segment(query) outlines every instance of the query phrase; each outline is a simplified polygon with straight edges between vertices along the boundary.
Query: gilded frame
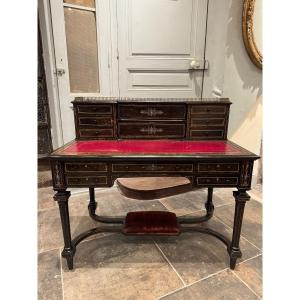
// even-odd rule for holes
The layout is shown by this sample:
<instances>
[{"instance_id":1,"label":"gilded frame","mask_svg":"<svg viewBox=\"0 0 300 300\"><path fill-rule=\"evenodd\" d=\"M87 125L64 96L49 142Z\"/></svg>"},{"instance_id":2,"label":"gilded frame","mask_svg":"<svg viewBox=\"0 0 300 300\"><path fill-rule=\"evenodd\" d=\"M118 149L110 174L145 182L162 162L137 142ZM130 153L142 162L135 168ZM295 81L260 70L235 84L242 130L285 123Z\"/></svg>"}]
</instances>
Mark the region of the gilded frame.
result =
<instances>
[{"instance_id":1,"label":"gilded frame","mask_svg":"<svg viewBox=\"0 0 300 300\"><path fill-rule=\"evenodd\" d=\"M242 21L242 26L243 38L245 46L249 56L252 61L258 68L262 69L263 59L261 52L259 51L255 42L253 30L253 17L255 4L255 0L244 0L243 10Z\"/></svg>"}]
</instances>

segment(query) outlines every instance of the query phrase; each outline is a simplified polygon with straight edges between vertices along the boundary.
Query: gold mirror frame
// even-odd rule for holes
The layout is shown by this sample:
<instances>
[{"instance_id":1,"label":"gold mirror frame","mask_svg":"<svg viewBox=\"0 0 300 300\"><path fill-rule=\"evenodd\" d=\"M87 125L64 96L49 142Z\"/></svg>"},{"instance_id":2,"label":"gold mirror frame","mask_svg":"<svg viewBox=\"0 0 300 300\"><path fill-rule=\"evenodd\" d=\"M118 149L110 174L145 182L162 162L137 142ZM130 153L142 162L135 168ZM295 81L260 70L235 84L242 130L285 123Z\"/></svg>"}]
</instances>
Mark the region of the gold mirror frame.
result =
<instances>
[{"instance_id":1,"label":"gold mirror frame","mask_svg":"<svg viewBox=\"0 0 300 300\"><path fill-rule=\"evenodd\" d=\"M262 65L263 59L262 55L258 49L256 44L255 42L253 30L253 17L255 4L255 0L245 0L244 3L243 9L242 24L243 38L245 46L250 58L255 65L259 68L262 69Z\"/></svg>"}]
</instances>

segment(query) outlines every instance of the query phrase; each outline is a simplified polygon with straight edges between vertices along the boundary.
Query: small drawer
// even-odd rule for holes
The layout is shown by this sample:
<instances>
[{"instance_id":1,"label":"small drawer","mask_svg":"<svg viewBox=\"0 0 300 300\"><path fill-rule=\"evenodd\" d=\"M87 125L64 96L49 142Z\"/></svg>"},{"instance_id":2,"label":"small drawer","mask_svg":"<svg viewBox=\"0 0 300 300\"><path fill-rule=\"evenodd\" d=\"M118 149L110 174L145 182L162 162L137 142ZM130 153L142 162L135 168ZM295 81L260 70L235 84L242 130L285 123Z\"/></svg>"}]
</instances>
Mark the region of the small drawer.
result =
<instances>
[{"instance_id":1,"label":"small drawer","mask_svg":"<svg viewBox=\"0 0 300 300\"><path fill-rule=\"evenodd\" d=\"M113 130L113 129L108 128L106 129L80 129L79 132L79 137L82 138L113 138L114 135Z\"/></svg>"},{"instance_id":2,"label":"small drawer","mask_svg":"<svg viewBox=\"0 0 300 300\"><path fill-rule=\"evenodd\" d=\"M239 164L237 163L198 163L198 172L238 172L239 170Z\"/></svg>"},{"instance_id":3,"label":"small drawer","mask_svg":"<svg viewBox=\"0 0 300 300\"><path fill-rule=\"evenodd\" d=\"M193 171L193 164L113 164L112 167L112 172L139 172L143 175L143 172L156 173L177 172L187 172L192 173Z\"/></svg>"},{"instance_id":4,"label":"small drawer","mask_svg":"<svg viewBox=\"0 0 300 300\"><path fill-rule=\"evenodd\" d=\"M224 126L225 124L225 118L198 118L192 117L191 120L191 126L199 127L216 126Z\"/></svg>"},{"instance_id":5,"label":"small drawer","mask_svg":"<svg viewBox=\"0 0 300 300\"><path fill-rule=\"evenodd\" d=\"M108 115L112 115L113 109L112 110L112 105L106 105L101 104L97 105L79 105L77 106L77 110L79 114L95 114Z\"/></svg>"},{"instance_id":6,"label":"small drawer","mask_svg":"<svg viewBox=\"0 0 300 300\"><path fill-rule=\"evenodd\" d=\"M211 139L218 139L223 138L224 131L222 130L201 130L191 129L190 132L190 137L193 138Z\"/></svg>"},{"instance_id":7,"label":"small drawer","mask_svg":"<svg viewBox=\"0 0 300 300\"><path fill-rule=\"evenodd\" d=\"M171 104L166 105L152 104L154 105L149 104L145 105L146 104L129 104L131 105L123 104L119 104L119 118L125 120L139 120L150 119L177 120L181 119L184 120L186 116L186 106L182 104Z\"/></svg>"},{"instance_id":8,"label":"small drawer","mask_svg":"<svg viewBox=\"0 0 300 300\"><path fill-rule=\"evenodd\" d=\"M108 170L108 167L106 163L94 163L89 162L85 163L66 163L65 166L65 171L68 172L99 172L104 171L104 172Z\"/></svg>"},{"instance_id":9,"label":"small drawer","mask_svg":"<svg viewBox=\"0 0 300 300\"><path fill-rule=\"evenodd\" d=\"M105 127L109 127L113 125L113 121L111 117L93 117L95 118L87 117L79 117L79 126L90 126Z\"/></svg>"},{"instance_id":10,"label":"small drawer","mask_svg":"<svg viewBox=\"0 0 300 300\"><path fill-rule=\"evenodd\" d=\"M109 182L107 182L107 177L105 176L87 176L85 177L67 177L67 185L72 186L70 185L77 186L83 186L100 185L105 185Z\"/></svg>"},{"instance_id":11,"label":"small drawer","mask_svg":"<svg viewBox=\"0 0 300 300\"><path fill-rule=\"evenodd\" d=\"M194 115L200 115L217 114L225 114L226 112L226 106L222 105L195 105L191 106L191 114Z\"/></svg>"},{"instance_id":12,"label":"small drawer","mask_svg":"<svg viewBox=\"0 0 300 300\"><path fill-rule=\"evenodd\" d=\"M197 185L216 185L229 186L233 186L237 185L238 181L238 177L197 177L196 179Z\"/></svg>"},{"instance_id":13,"label":"small drawer","mask_svg":"<svg viewBox=\"0 0 300 300\"><path fill-rule=\"evenodd\" d=\"M125 122L121 123L121 121L118 125L119 138L127 138L136 139L141 138L145 139L158 138L181 138L185 137L185 124L171 123L161 123L135 122L137 123L131 122Z\"/></svg>"}]
</instances>

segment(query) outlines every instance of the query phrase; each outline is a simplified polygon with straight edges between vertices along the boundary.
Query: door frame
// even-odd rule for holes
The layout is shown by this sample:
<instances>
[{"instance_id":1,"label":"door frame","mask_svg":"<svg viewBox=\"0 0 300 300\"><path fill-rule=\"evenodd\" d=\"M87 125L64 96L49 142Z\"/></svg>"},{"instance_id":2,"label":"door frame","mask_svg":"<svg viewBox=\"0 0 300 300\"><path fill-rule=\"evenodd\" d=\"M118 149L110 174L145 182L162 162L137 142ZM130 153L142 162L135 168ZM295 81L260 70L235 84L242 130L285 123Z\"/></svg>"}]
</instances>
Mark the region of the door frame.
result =
<instances>
[{"instance_id":1,"label":"door frame","mask_svg":"<svg viewBox=\"0 0 300 300\"><path fill-rule=\"evenodd\" d=\"M40 25L41 33L42 44L44 57L44 64L48 95L50 116L51 120L51 131L53 148L55 149L63 145L63 139L61 119L60 104L58 92L57 82L57 78L55 75L56 66L55 65L55 57L53 40L52 31L52 26L50 10L50 5L48 0L38 0L38 13Z\"/></svg>"}]
</instances>

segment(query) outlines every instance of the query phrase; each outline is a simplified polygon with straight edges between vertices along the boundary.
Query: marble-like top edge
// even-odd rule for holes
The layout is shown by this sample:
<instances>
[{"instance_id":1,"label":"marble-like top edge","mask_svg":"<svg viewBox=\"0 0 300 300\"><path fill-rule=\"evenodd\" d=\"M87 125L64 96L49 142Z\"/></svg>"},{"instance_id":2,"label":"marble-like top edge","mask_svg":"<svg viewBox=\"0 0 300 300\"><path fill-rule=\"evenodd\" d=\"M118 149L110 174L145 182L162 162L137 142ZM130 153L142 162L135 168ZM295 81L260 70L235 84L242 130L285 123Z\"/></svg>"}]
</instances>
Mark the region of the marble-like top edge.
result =
<instances>
[{"instance_id":1,"label":"marble-like top edge","mask_svg":"<svg viewBox=\"0 0 300 300\"><path fill-rule=\"evenodd\" d=\"M196 103L231 103L229 99L230 98L175 98L141 98L119 97L76 97L73 103L100 103L98 102L104 103L131 102L157 102L162 103L166 102L167 103L171 102Z\"/></svg>"}]
</instances>

